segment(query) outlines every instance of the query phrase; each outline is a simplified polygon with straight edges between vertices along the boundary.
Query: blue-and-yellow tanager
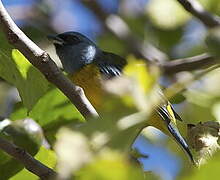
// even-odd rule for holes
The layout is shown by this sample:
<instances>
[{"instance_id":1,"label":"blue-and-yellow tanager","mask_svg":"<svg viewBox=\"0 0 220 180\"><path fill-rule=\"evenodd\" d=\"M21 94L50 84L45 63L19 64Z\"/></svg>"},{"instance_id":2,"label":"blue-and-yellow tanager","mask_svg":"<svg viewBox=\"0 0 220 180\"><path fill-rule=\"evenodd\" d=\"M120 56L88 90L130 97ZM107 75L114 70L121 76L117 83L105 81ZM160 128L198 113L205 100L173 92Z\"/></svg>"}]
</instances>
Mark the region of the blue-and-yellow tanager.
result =
<instances>
[{"instance_id":1,"label":"blue-and-yellow tanager","mask_svg":"<svg viewBox=\"0 0 220 180\"><path fill-rule=\"evenodd\" d=\"M112 53L107 52L103 51L93 42L85 36L77 32L67 32L53 36L51 35L47 37L53 41L57 54L60 59L64 69L68 74L70 78L74 83L78 85L84 89L85 94L94 107L97 108L101 106L103 97L105 94L102 84L103 80L113 78L119 76L123 73L123 68L126 64L126 60L119 56ZM148 121L149 122L148 126L153 126L160 130L166 134L174 138L179 145L183 148L193 162L193 158L188 146L184 139L179 132L176 126L176 119L181 120L178 114L173 109L171 104L167 101L155 110L154 118Z\"/></svg>"}]
</instances>

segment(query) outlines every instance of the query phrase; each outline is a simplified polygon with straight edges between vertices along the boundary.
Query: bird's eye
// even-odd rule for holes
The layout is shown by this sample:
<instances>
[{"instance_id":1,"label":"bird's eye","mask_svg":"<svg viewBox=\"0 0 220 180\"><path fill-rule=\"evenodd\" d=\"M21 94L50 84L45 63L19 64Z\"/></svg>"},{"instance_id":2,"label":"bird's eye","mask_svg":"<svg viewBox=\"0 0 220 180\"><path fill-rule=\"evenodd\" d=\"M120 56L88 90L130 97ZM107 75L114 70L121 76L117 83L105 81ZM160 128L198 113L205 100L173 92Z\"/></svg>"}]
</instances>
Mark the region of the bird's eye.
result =
<instances>
[{"instance_id":1,"label":"bird's eye","mask_svg":"<svg viewBox=\"0 0 220 180\"><path fill-rule=\"evenodd\" d=\"M80 41L78 37L76 36L66 36L65 39L66 42L71 43L76 43Z\"/></svg>"},{"instance_id":2,"label":"bird's eye","mask_svg":"<svg viewBox=\"0 0 220 180\"><path fill-rule=\"evenodd\" d=\"M78 44L80 41L79 37L72 35L66 35L62 37L61 37L66 43L71 44Z\"/></svg>"}]
</instances>

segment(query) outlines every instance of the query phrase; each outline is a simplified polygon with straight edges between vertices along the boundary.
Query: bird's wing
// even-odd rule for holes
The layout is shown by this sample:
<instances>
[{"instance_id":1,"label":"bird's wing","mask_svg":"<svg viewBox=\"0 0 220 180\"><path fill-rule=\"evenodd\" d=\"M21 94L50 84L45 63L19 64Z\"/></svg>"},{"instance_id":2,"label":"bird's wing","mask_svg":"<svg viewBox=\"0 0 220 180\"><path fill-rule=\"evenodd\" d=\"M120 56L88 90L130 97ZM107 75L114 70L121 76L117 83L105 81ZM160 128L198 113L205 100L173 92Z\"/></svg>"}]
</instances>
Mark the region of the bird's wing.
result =
<instances>
[{"instance_id":1,"label":"bird's wing","mask_svg":"<svg viewBox=\"0 0 220 180\"><path fill-rule=\"evenodd\" d=\"M123 58L113 53L102 51L103 52L99 54L95 60L95 63L99 66L100 70L100 72L108 78L110 78L121 75L122 70L127 63L126 59ZM160 95L164 102L164 106L161 106L158 111L161 113L166 113L166 115L175 121L176 119L182 121L181 117L176 113L172 106L168 101L161 91L159 91L159 95Z\"/></svg>"},{"instance_id":2,"label":"bird's wing","mask_svg":"<svg viewBox=\"0 0 220 180\"><path fill-rule=\"evenodd\" d=\"M159 89L158 94L160 97L162 101L162 106L158 108L160 109L167 113L169 116L171 118L175 120L183 121L182 120L181 118L176 111L174 109L172 105L164 95L161 89L160 91Z\"/></svg>"},{"instance_id":3,"label":"bird's wing","mask_svg":"<svg viewBox=\"0 0 220 180\"><path fill-rule=\"evenodd\" d=\"M176 116L178 116L179 117L178 120L182 120L181 119L179 116L174 110L172 106L168 101L167 103L160 106L158 106L157 110L162 119L163 119L167 122L165 123L170 123L171 120L175 125L176 123L176 118L177 120Z\"/></svg>"},{"instance_id":4,"label":"bird's wing","mask_svg":"<svg viewBox=\"0 0 220 180\"><path fill-rule=\"evenodd\" d=\"M172 107L170 103L168 101L167 105L159 106L157 109L158 114L160 115L161 119L163 119L166 125L168 130L176 141L185 151L189 157L191 161L195 164L195 162L187 144L185 140L181 135L176 125L176 116L178 116L179 118L178 117L179 121L181 119L177 113L176 114Z\"/></svg>"},{"instance_id":5,"label":"bird's wing","mask_svg":"<svg viewBox=\"0 0 220 180\"><path fill-rule=\"evenodd\" d=\"M125 59L115 54L108 52L103 51L95 60L95 62L98 66L100 68L100 72L107 77L110 78L117 76L120 76L123 68L127 63Z\"/></svg>"}]
</instances>

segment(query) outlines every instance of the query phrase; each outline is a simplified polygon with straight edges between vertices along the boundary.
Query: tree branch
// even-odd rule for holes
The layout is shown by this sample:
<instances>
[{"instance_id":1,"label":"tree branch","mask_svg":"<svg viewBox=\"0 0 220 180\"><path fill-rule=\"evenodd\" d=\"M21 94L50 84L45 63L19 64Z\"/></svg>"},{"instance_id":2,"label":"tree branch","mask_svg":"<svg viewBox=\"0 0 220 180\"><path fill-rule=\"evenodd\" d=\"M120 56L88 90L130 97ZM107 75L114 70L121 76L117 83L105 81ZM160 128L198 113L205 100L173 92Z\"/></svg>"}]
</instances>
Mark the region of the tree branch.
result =
<instances>
[{"instance_id":1,"label":"tree branch","mask_svg":"<svg viewBox=\"0 0 220 180\"><path fill-rule=\"evenodd\" d=\"M218 59L210 55L205 53L200 55L188 58L179 59L170 61L159 65L162 69L164 73L164 74L169 75L179 72L183 71L187 71L196 70L202 68L208 67L217 63L218 63Z\"/></svg>"},{"instance_id":2,"label":"tree branch","mask_svg":"<svg viewBox=\"0 0 220 180\"><path fill-rule=\"evenodd\" d=\"M125 22L119 16L115 15L109 15L101 8L97 2L86 0L81 0L87 7L93 11L96 16L103 24L104 28L114 34L118 38L124 41L129 46L132 53L141 58L144 58L149 60L155 62L155 60L159 60L159 65L162 69L165 74L170 75L178 72L194 70L210 66L217 63L217 59L207 54L200 55L189 58L179 59L171 61L166 61L167 58L165 54L150 44L141 45L140 41L135 37L131 33L129 28ZM204 10L201 5L191 0L190 1L184 0L177 0L182 4L186 10L190 12L197 17L208 26L211 27L218 25L220 21L217 16L214 16ZM111 25L114 24L114 26Z\"/></svg>"},{"instance_id":3,"label":"tree branch","mask_svg":"<svg viewBox=\"0 0 220 180\"><path fill-rule=\"evenodd\" d=\"M0 137L0 149L2 150L20 162L25 166L25 168L39 177L43 180L47 180L57 175L57 173L50 168L46 166L39 161L35 159L28 153L24 150L20 148L8 141Z\"/></svg>"},{"instance_id":4,"label":"tree branch","mask_svg":"<svg viewBox=\"0 0 220 180\"><path fill-rule=\"evenodd\" d=\"M171 61L166 61L167 58L165 54L150 44L141 45L140 41L135 37L131 33L129 28L125 22L119 16L115 15L108 15L99 5L95 0L95 2L86 0L81 0L87 7L93 11L96 16L103 24L104 28L108 31L112 33L118 38L126 42L130 48L131 52L135 54L138 57L147 59L151 61L155 62L155 60L159 60L159 66L163 69L164 74L169 75L177 73L183 71L189 71L198 69L208 67L217 63L217 59L208 54L204 54L196 56L189 58L179 59ZM196 14L200 18L202 22L206 23L209 27L215 26L220 22L217 16L214 16L207 12L202 8L200 4L195 4L195 1L178 0L181 4L183 3L189 11ZM191 5L193 1L193 6ZM114 24L114 26L111 25Z\"/></svg>"},{"instance_id":5,"label":"tree branch","mask_svg":"<svg viewBox=\"0 0 220 180\"><path fill-rule=\"evenodd\" d=\"M9 42L21 52L30 62L32 64L43 73L47 80L52 83L62 91L70 100L84 117L93 116L98 116L96 111L87 99L81 87L79 87L73 84L70 80L66 78L63 74L58 68L54 62L46 52L41 49L24 34L17 26L13 21L5 9L3 5L1 0L0 1L0 23L1 27L7 36Z\"/></svg>"},{"instance_id":6,"label":"tree branch","mask_svg":"<svg viewBox=\"0 0 220 180\"><path fill-rule=\"evenodd\" d=\"M129 51L136 55L137 57L146 59L147 60L154 62L156 60L162 62L168 59L167 55L155 47L151 44L147 43L141 43L141 40L134 36L130 30L130 29L125 21L120 17L118 15L108 14L103 10L100 6L97 1L83 0L81 0L83 4L89 8L95 15L103 25L105 29L113 34L119 39L123 41L128 45Z\"/></svg>"},{"instance_id":7,"label":"tree branch","mask_svg":"<svg viewBox=\"0 0 220 180\"><path fill-rule=\"evenodd\" d=\"M197 1L193 0L177 0L184 8L186 10L196 17L208 27L211 28L215 27L220 25L220 17L213 15L205 10Z\"/></svg>"}]
</instances>

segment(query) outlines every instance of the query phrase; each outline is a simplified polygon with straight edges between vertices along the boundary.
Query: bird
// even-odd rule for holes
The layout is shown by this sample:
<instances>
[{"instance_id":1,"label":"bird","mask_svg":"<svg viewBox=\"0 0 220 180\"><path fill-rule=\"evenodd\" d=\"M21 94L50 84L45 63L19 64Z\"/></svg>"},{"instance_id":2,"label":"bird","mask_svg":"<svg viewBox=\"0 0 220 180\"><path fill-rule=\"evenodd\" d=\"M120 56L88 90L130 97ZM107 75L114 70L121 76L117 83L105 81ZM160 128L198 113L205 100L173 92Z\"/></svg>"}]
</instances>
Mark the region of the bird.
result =
<instances>
[{"instance_id":1,"label":"bird","mask_svg":"<svg viewBox=\"0 0 220 180\"><path fill-rule=\"evenodd\" d=\"M113 53L104 51L99 48L95 43L84 35L78 32L71 31L53 35L47 35L48 39L52 41L55 47L56 53L60 60L62 64L64 70L68 75L72 82L79 86L83 88L86 96L94 107L97 108L101 106L103 97L105 93L102 87L103 80L110 79L110 80L123 74L123 69L127 63L126 59L125 59L120 56ZM186 153L191 161L194 163L193 155L192 154L187 143L180 133L176 125L176 119L182 121L179 115L175 112L173 107L171 103L164 98L164 103L156 108L156 112L153 118L148 121L148 125L155 127L174 139Z\"/></svg>"}]
</instances>

